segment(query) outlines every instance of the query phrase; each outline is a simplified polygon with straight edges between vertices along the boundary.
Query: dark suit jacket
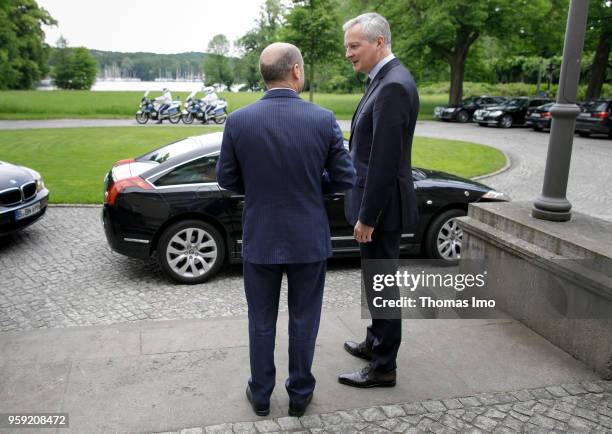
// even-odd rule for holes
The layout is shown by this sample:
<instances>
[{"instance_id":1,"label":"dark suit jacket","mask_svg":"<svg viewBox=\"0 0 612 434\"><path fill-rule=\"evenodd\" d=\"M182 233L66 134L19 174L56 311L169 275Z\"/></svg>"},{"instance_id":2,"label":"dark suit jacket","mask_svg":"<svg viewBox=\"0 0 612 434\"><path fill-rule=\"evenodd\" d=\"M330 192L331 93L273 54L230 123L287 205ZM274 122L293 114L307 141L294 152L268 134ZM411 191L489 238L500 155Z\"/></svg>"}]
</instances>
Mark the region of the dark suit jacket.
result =
<instances>
[{"instance_id":1,"label":"dark suit jacket","mask_svg":"<svg viewBox=\"0 0 612 434\"><path fill-rule=\"evenodd\" d=\"M345 215L350 224L354 225L358 221L382 231L406 231L416 224L418 213L411 168L411 148L419 106L419 98L415 83L411 75L400 63L397 59L393 59L382 68L371 82L356 110L351 124L350 153L357 172L357 186L348 193L345 202Z\"/></svg>"},{"instance_id":2,"label":"dark suit jacket","mask_svg":"<svg viewBox=\"0 0 612 434\"><path fill-rule=\"evenodd\" d=\"M217 178L221 187L244 195L242 255L245 261L262 264L306 263L324 260L331 255L330 229L324 203L323 194L344 191L355 184L355 171L348 154L344 147L342 134L332 112L302 100L296 93L288 89L270 90L258 101L231 114L226 122L220 156L217 166Z\"/></svg>"}]
</instances>

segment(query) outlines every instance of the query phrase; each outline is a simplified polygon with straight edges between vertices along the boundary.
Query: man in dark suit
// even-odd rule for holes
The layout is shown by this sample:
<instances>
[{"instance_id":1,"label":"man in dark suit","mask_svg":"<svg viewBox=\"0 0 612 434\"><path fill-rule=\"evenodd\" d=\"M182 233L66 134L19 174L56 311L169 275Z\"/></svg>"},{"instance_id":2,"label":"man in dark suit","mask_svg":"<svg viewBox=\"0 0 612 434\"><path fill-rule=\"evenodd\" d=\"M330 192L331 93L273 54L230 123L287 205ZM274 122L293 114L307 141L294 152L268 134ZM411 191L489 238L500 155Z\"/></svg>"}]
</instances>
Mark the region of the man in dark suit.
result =
<instances>
[{"instance_id":1,"label":"man in dark suit","mask_svg":"<svg viewBox=\"0 0 612 434\"><path fill-rule=\"evenodd\" d=\"M359 242L362 261L362 276L372 320L363 342L345 342L344 347L351 355L370 361L363 370L339 375L339 382L353 387L393 387L396 381L396 359L401 340L401 310L376 310L373 305L372 279L374 274L396 274L402 232L410 230L417 222L417 206L412 177L411 160L411 147L419 106L418 92L412 76L392 54L389 24L384 17L375 13L367 13L348 21L344 26L347 59L351 61L354 70L368 75L365 92L352 119L349 148L357 173L357 186L346 195L345 214L350 224L354 226L354 237ZM398 295L397 286L385 289L384 298L395 299Z\"/></svg>"},{"instance_id":2,"label":"man in dark suit","mask_svg":"<svg viewBox=\"0 0 612 434\"><path fill-rule=\"evenodd\" d=\"M220 186L245 196L242 247L245 291L248 305L251 377L247 389L247 397L257 415L269 414L269 400L275 384L274 347L279 298L283 273L287 273L289 320L289 377L285 384L290 400L288 414L301 417L311 400L316 381L311 370L320 318L327 257L331 256L330 230L324 203L324 194L347 190L355 184L355 171L349 156L343 145L343 136L332 112L302 100L298 95L304 84L303 59L298 49L291 44L275 43L263 50L260 59L260 70L268 91L260 100L231 114L226 123L220 156L217 166L217 176Z\"/></svg>"}]
</instances>

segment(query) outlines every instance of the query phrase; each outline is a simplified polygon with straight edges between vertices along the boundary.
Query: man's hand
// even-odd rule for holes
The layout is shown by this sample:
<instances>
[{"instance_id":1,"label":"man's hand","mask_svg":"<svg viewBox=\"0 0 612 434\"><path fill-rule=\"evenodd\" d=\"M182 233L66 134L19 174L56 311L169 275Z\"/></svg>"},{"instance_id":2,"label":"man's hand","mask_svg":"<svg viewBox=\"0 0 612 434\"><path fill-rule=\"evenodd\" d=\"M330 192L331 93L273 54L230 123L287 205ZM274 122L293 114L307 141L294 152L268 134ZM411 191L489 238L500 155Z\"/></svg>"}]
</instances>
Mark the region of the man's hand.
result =
<instances>
[{"instance_id":1,"label":"man's hand","mask_svg":"<svg viewBox=\"0 0 612 434\"><path fill-rule=\"evenodd\" d=\"M359 221L358 220L354 228L354 237L357 242L361 243L372 242L372 234L374 230L374 227L367 226Z\"/></svg>"}]
</instances>

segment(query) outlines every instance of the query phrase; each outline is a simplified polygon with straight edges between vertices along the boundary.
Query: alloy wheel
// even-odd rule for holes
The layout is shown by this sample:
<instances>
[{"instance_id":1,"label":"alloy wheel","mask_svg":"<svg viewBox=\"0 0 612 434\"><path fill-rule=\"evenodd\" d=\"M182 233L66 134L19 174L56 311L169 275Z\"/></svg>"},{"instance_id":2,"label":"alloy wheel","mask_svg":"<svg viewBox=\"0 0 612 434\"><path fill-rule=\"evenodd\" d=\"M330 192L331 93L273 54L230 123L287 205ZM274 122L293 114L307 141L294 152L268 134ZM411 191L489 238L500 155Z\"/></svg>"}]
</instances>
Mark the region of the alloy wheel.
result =
<instances>
[{"instance_id":1,"label":"alloy wheel","mask_svg":"<svg viewBox=\"0 0 612 434\"><path fill-rule=\"evenodd\" d=\"M168 265L173 272L184 278L193 278L201 276L210 270L216 262L219 253L217 243L210 233L201 228L186 228L176 233L169 241L166 251L166 257Z\"/></svg>"},{"instance_id":2,"label":"alloy wheel","mask_svg":"<svg viewBox=\"0 0 612 434\"><path fill-rule=\"evenodd\" d=\"M456 219L455 218L451 218L442 225L438 233L436 244L438 252L443 259L453 261L458 260L460 256L463 232Z\"/></svg>"}]
</instances>

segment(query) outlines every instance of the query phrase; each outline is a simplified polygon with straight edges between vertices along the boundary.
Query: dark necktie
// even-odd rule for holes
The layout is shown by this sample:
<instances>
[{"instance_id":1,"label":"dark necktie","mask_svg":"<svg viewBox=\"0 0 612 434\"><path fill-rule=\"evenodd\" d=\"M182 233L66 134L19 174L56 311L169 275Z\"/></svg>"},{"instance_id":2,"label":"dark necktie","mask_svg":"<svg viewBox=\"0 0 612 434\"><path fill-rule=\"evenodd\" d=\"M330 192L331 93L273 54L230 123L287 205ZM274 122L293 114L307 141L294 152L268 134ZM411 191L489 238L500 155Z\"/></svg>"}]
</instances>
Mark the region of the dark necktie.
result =
<instances>
[{"instance_id":1,"label":"dark necktie","mask_svg":"<svg viewBox=\"0 0 612 434\"><path fill-rule=\"evenodd\" d=\"M364 93L368 91L367 90L371 82L371 77L370 79L369 75L365 83Z\"/></svg>"}]
</instances>

